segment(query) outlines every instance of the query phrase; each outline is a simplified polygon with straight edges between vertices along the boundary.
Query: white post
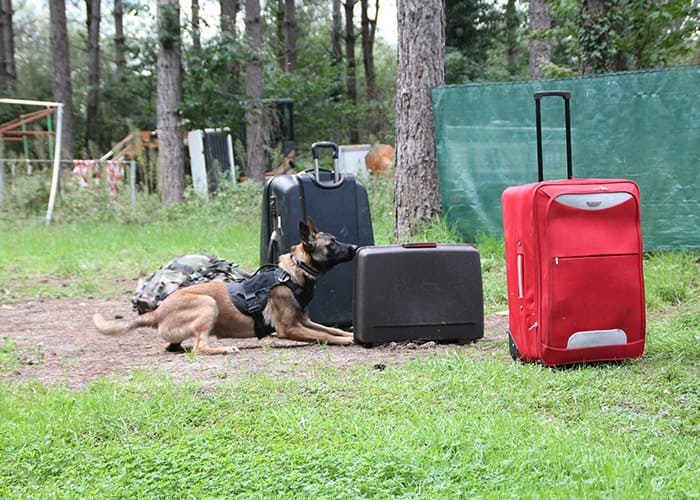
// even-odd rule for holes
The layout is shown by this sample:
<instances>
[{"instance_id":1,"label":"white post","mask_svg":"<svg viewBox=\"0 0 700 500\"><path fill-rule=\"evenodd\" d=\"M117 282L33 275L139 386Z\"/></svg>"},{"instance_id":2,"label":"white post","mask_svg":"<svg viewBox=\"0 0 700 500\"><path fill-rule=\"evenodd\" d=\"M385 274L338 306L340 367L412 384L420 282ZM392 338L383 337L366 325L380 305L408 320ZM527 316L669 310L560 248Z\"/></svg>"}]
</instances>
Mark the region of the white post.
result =
<instances>
[{"instance_id":1,"label":"white post","mask_svg":"<svg viewBox=\"0 0 700 500\"><path fill-rule=\"evenodd\" d=\"M62 127L63 107L63 103L57 103L56 130L56 134L53 171L51 189L48 207L46 217L46 223L48 226L51 222L57 191L58 187L61 159L61 145Z\"/></svg>"},{"instance_id":2,"label":"white post","mask_svg":"<svg viewBox=\"0 0 700 500\"><path fill-rule=\"evenodd\" d=\"M231 134L224 132L224 128L221 132L226 133L226 138L228 153L229 164L231 169L230 172L231 180L234 185L237 181L237 175L235 166L234 161L233 146Z\"/></svg>"},{"instance_id":3,"label":"white post","mask_svg":"<svg viewBox=\"0 0 700 500\"><path fill-rule=\"evenodd\" d=\"M132 159L129 164L130 166L130 189L132 209L136 209L136 161Z\"/></svg>"}]
</instances>

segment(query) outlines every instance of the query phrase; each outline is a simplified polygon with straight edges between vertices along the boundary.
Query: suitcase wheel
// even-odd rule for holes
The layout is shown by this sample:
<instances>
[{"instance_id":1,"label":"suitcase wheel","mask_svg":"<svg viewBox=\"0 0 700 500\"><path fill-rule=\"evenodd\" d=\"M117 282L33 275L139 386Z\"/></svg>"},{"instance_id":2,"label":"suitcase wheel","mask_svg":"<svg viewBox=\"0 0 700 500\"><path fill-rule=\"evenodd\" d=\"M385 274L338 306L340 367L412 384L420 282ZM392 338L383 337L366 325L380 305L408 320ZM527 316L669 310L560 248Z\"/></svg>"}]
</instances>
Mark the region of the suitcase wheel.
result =
<instances>
[{"instance_id":1,"label":"suitcase wheel","mask_svg":"<svg viewBox=\"0 0 700 500\"><path fill-rule=\"evenodd\" d=\"M516 344L510 331L508 331L509 351L512 358L516 361L520 359L519 352Z\"/></svg>"}]
</instances>

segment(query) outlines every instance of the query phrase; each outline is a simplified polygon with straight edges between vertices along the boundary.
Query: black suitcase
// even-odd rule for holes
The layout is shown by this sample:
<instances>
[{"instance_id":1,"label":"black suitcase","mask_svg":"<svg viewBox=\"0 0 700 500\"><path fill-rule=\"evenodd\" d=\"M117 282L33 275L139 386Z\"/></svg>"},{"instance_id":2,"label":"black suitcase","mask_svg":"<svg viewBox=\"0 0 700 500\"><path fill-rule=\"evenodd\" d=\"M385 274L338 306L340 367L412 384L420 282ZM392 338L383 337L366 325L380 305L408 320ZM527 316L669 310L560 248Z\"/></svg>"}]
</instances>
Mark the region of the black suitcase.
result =
<instances>
[{"instance_id":1,"label":"black suitcase","mask_svg":"<svg viewBox=\"0 0 700 500\"><path fill-rule=\"evenodd\" d=\"M332 234L342 241L360 246L373 245L374 241L368 198L365 187L355 175L339 173L337 168L338 148L336 144L328 142L320 142L312 144L312 153L315 168L295 175L278 175L271 178L265 186L263 195L260 264L276 263L280 254L289 252L290 247L299 242L298 221L311 217L321 231ZM328 325L350 326L352 318L353 263L338 265L319 279L309 309L311 320ZM319 149L328 148L333 150L334 170L319 169Z\"/></svg>"},{"instance_id":2,"label":"black suitcase","mask_svg":"<svg viewBox=\"0 0 700 500\"><path fill-rule=\"evenodd\" d=\"M355 342L370 346L393 341L415 340L466 343L483 337L484 323L482 277L478 250L472 245L456 244L415 243L413 244L369 247L359 248L355 258L354 305L353 317Z\"/></svg>"}]
</instances>

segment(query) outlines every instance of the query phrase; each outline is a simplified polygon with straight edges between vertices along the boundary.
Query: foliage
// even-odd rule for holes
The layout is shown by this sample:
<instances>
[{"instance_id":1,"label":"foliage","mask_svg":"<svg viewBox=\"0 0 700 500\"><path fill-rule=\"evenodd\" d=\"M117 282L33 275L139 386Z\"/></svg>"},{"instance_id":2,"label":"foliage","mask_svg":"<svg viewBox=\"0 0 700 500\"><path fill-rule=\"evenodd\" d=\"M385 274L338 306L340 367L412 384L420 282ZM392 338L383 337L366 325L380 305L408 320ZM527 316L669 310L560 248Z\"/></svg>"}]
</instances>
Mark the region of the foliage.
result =
<instances>
[{"instance_id":1,"label":"foliage","mask_svg":"<svg viewBox=\"0 0 700 500\"><path fill-rule=\"evenodd\" d=\"M609 2L600 2L601 12L590 12L583 8L581 2L570 0L558 0L550 3L553 27L549 37L553 43L553 66L549 69L566 68L572 72L597 72L652 68L672 65L692 63L694 55L700 53L700 6L692 0L673 0L666 2L642 2L627 0L616 0ZM562 74L560 69L553 77Z\"/></svg>"},{"instance_id":2,"label":"foliage","mask_svg":"<svg viewBox=\"0 0 700 500\"><path fill-rule=\"evenodd\" d=\"M204 42L199 52L193 49L186 52L186 70L183 74L184 80L184 92L187 97L183 103L181 111L187 130L210 128L229 128L233 137L245 138L244 106L240 95L230 94L220 83L231 77L229 73L232 63L240 67L243 61L241 57L242 47L228 36L220 36Z\"/></svg>"},{"instance_id":3,"label":"foliage","mask_svg":"<svg viewBox=\"0 0 700 500\"><path fill-rule=\"evenodd\" d=\"M493 46L498 35L502 14L493 3L482 0L448 0L445 5L446 23L446 28L445 32L447 51L450 55L447 66L446 83L461 83L483 79L487 72L489 50Z\"/></svg>"},{"instance_id":4,"label":"foliage","mask_svg":"<svg viewBox=\"0 0 700 500\"><path fill-rule=\"evenodd\" d=\"M0 219L4 218L13 219L40 216L46 212L50 191L50 179L48 175L35 174L31 176L27 175L19 175L14 179L6 180L10 188L5 190L3 205L3 209L0 213Z\"/></svg>"},{"instance_id":5,"label":"foliage","mask_svg":"<svg viewBox=\"0 0 700 500\"><path fill-rule=\"evenodd\" d=\"M623 4L622 16L625 20L619 51L626 55L626 68L650 68L688 62L688 57L700 52L700 3L689 0L671 0L663 2L636 2L628 1Z\"/></svg>"},{"instance_id":6,"label":"foliage","mask_svg":"<svg viewBox=\"0 0 700 500\"><path fill-rule=\"evenodd\" d=\"M394 105L396 66L395 48L378 41L374 51L381 97L380 102L368 102L363 78L358 78L359 102L355 106L346 99L344 86L345 66L330 64L330 3L317 0L297 5L298 39L298 69L291 73L281 72L276 59L280 46L276 24L276 3L269 2L263 12L265 43L265 98L292 97L295 101L296 130L302 153L314 140L329 139L343 144L349 140L349 123L373 123L361 130L361 142L394 142ZM567 76L581 71L585 58L600 59L601 69L648 68L696 61L699 54L700 6L691 0L672 0L665 2L640 2L625 0L606 2L608 13L593 20L582 13L579 2L571 0L550 0L553 27L547 34L553 45L553 60L543 69L548 76ZM452 0L446 3L447 37L446 82L526 79L528 28L525 2L488 2L484 0ZM131 17L126 18L127 67L121 71L114 63L114 48L111 38L111 16L103 15L102 25L98 151L107 151L133 129L152 130L156 128L156 59L158 43L152 5L136 2L127 5ZM186 128L227 126L240 146L244 148L243 117L245 98L242 76L232 88L223 89L221 83L231 76L232 66L242 70L246 54L244 43L217 35L204 38L201 50L195 52L184 28L184 101L181 110ZM52 74L46 13L33 8L29 1L15 4L14 24L19 86L17 97L52 100ZM74 96L74 135L76 156L88 154L84 139L85 118L83 112L88 82L83 15L79 4L69 4L69 30ZM46 141L31 140L32 157L48 157ZM8 120L27 110L2 105L0 119ZM21 145L6 145L7 150L22 156Z\"/></svg>"}]
</instances>

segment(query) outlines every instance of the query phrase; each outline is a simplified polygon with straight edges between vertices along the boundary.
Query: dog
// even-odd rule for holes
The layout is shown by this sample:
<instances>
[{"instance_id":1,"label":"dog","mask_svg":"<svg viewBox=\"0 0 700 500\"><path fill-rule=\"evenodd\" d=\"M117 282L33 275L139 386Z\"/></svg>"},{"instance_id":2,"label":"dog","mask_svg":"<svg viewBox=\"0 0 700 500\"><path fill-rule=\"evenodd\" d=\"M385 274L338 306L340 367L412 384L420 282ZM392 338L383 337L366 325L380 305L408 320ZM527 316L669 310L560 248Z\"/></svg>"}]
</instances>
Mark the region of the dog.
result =
<instances>
[{"instance_id":1,"label":"dog","mask_svg":"<svg viewBox=\"0 0 700 500\"><path fill-rule=\"evenodd\" d=\"M235 348L209 346L209 337L226 338L261 338L274 330L278 338L296 341L324 343L332 345L348 345L353 343L353 333L322 325L310 320L306 306L311 298L317 278L338 264L351 261L357 249L356 245L340 242L333 235L319 231L311 219L297 223L302 242L291 247L290 252L280 256L278 264L266 286L267 296L260 298L258 292L249 290L252 278L239 283L210 282L191 286L176 291L167 297L156 310L144 314L132 320L107 320L97 313L92 320L98 331L107 335L119 335L141 327L157 328L160 335L167 343L166 350L173 352L183 352L181 342L194 337L193 352L199 354L225 354L239 351ZM248 299L258 318L240 311L238 303Z\"/></svg>"}]
</instances>

